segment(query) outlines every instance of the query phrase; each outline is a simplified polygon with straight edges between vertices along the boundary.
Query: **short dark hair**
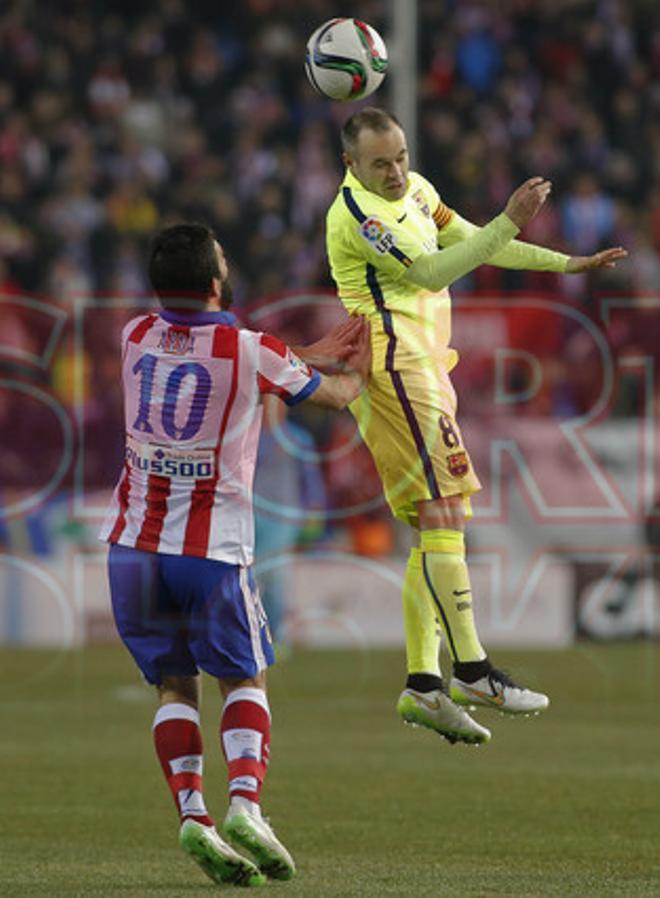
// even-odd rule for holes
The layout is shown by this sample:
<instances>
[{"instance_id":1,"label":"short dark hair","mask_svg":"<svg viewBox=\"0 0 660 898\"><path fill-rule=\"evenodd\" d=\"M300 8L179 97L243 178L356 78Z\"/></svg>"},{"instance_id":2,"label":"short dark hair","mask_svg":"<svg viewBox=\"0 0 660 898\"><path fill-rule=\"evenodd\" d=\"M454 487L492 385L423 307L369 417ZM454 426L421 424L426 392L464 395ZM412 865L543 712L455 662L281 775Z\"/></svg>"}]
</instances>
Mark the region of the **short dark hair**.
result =
<instances>
[{"instance_id":1,"label":"short dark hair","mask_svg":"<svg viewBox=\"0 0 660 898\"><path fill-rule=\"evenodd\" d=\"M377 132L384 132L389 130L394 126L402 127L395 115L377 107L366 107L351 116L344 124L340 133L342 147L345 152L354 154L356 149L360 132L366 128Z\"/></svg>"},{"instance_id":2,"label":"short dark hair","mask_svg":"<svg viewBox=\"0 0 660 898\"><path fill-rule=\"evenodd\" d=\"M212 279L221 276L215 245L216 239L212 230L205 225L197 223L181 223L163 229L156 234L152 241L148 269L150 281L163 306L167 308L174 308L206 301L212 288Z\"/></svg>"}]
</instances>

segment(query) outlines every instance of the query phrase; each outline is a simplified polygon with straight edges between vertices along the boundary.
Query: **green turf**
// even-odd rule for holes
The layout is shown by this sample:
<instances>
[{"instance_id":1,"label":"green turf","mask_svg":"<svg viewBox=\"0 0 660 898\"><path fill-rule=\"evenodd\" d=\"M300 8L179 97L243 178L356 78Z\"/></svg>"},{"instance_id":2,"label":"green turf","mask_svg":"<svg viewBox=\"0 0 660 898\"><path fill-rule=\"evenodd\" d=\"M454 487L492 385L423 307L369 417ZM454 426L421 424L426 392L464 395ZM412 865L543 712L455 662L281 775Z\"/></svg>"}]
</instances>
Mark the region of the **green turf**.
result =
<instances>
[{"instance_id":1,"label":"green turf","mask_svg":"<svg viewBox=\"0 0 660 898\"><path fill-rule=\"evenodd\" d=\"M265 809L298 862L298 875L291 883L272 883L256 893L304 898L392 896L467 898L502 896L629 898L660 895L660 645L585 646L558 653L496 653L496 658L530 684L548 689L553 703L545 716L534 720L505 719L484 711L479 718L493 727L493 743L481 748L451 746L430 732L403 727L393 710L402 679L402 652L300 652L271 672L271 698L274 714L271 767L265 791ZM174 810L151 747L152 694L142 686L121 646L66 653L3 651L0 655L1 784L0 895L7 898L95 896L99 898L207 897L218 890L177 848ZM212 682L205 682L206 797L217 818L224 813L224 772L215 737L219 705Z\"/></svg>"}]
</instances>

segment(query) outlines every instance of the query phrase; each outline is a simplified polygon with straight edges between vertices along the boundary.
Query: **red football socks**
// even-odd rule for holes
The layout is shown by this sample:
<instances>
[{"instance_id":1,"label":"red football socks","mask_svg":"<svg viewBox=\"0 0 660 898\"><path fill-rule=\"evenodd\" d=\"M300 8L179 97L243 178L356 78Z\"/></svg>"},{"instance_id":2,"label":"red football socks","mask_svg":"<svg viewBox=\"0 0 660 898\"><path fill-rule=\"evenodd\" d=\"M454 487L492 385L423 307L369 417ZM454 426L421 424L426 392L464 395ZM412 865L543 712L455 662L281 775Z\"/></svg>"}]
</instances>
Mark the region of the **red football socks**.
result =
<instances>
[{"instance_id":1,"label":"red football socks","mask_svg":"<svg viewBox=\"0 0 660 898\"><path fill-rule=\"evenodd\" d=\"M266 695L263 690L249 687L242 687L231 692L226 699L220 727L221 742L228 768L229 791L230 799L239 796L259 804L260 792L268 764L270 735L270 713Z\"/></svg>"},{"instance_id":2,"label":"red football socks","mask_svg":"<svg viewBox=\"0 0 660 898\"><path fill-rule=\"evenodd\" d=\"M169 703L160 707L156 713L153 725L153 732L156 751L182 821L189 818L208 826L213 826L213 820L208 814L204 803L202 782L203 762L203 750L198 711L188 705L181 703Z\"/></svg>"}]
</instances>

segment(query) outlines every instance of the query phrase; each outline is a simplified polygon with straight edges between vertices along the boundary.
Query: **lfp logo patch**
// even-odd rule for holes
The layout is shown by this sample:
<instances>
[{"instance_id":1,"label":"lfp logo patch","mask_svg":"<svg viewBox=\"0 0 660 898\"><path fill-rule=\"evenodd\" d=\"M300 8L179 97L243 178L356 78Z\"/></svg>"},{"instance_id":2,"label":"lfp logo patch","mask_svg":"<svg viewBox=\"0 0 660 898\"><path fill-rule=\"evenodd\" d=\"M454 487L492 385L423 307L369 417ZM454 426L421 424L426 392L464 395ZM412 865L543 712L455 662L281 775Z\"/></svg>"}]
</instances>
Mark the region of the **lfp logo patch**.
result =
<instances>
[{"instance_id":1,"label":"lfp logo patch","mask_svg":"<svg viewBox=\"0 0 660 898\"><path fill-rule=\"evenodd\" d=\"M395 239L393 234L378 218L370 217L360 224L360 230L361 236L371 244L378 253L385 254L395 245Z\"/></svg>"},{"instance_id":2,"label":"lfp logo patch","mask_svg":"<svg viewBox=\"0 0 660 898\"><path fill-rule=\"evenodd\" d=\"M312 372L310 366L304 362L296 355L289 349L287 356L290 365L293 369L302 371L311 377Z\"/></svg>"}]
</instances>

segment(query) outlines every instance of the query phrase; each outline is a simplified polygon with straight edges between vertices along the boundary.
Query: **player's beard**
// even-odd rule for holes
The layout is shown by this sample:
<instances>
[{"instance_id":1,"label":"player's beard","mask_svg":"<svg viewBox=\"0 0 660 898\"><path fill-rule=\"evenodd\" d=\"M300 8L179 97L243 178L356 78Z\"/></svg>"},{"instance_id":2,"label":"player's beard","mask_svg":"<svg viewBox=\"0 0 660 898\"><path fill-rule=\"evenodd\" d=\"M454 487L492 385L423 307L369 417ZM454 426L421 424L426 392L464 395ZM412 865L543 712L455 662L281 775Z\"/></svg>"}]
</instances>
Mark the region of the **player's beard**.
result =
<instances>
[{"instance_id":1,"label":"player's beard","mask_svg":"<svg viewBox=\"0 0 660 898\"><path fill-rule=\"evenodd\" d=\"M231 283L228 276L221 282L220 306L222 310L226 310L230 308L233 302L233 291Z\"/></svg>"}]
</instances>

